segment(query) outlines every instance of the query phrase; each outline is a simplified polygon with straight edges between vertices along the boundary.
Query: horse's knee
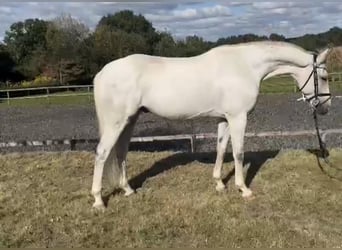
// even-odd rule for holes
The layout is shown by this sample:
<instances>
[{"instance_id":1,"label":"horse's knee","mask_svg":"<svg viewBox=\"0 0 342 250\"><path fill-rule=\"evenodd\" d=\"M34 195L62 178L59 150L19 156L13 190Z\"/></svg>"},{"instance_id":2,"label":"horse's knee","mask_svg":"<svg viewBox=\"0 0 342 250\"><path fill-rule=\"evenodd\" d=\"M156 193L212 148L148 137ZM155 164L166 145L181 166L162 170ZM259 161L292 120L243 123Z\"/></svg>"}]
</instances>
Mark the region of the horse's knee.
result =
<instances>
[{"instance_id":1,"label":"horse's knee","mask_svg":"<svg viewBox=\"0 0 342 250\"><path fill-rule=\"evenodd\" d=\"M92 189L91 190L91 194L96 197L96 196L101 195L101 189L103 188L97 188L93 185Z\"/></svg>"},{"instance_id":2,"label":"horse's knee","mask_svg":"<svg viewBox=\"0 0 342 250\"><path fill-rule=\"evenodd\" d=\"M106 157L107 151L103 146L101 143L97 146L96 150L96 154L95 158L97 162L101 161L99 162L105 161Z\"/></svg>"},{"instance_id":3,"label":"horse's knee","mask_svg":"<svg viewBox=\"0 0 342 250\"><path fill-rule=\"evenodd\" d=\"M216 149L217 153L220 153L224 151L225 153L226 149L226 145L221 144L223 143L218 143Z\"/></svg>"},{"instance_id":4,"label":"horse's knee","mask_svg":"<svg viewBox=\"0 0 342 250\"><path fill-rule=\"evenodd\" d=\"M234 155L234 160L240 163L242 163L244 159L244 153L240 152L236 153Z\"/></svg>"}]
</instances>

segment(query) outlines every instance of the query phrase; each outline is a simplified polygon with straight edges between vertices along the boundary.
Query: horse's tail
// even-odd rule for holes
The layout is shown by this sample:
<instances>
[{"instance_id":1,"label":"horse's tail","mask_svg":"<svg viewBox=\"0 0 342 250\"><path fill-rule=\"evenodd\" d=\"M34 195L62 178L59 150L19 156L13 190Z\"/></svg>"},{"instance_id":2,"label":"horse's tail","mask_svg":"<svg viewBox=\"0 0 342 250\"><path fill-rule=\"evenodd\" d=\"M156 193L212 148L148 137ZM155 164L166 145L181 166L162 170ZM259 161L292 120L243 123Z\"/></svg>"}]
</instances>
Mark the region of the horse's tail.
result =
<instances>
[{"instance_id":1,"label":"horse's tail","mask_svg":"<svg viewBox=\"0 0 342 250\"><path fill-rule=\"evenodd\" d=\"M111 108L109 107L108 98L108 91L106 88L106 82L103 71L99 71L94 78L93 82L94 86L94 95L95 107L98 123L99 132L100 138L100 142L103 135L107 127L113 124L110 122L110 118L108 112ZM106 177L111 187L115 187L119 185L122 173L118 163L117 155L115 151L116 150L112 150L105 162L103 172L103 176L107 176Z\"/></svg>"},{"instance_id":2,"label":"horse's tail","mask_svg":"<svg viewBox=\"0 0 342 250\"><path fill-rule=\"evenodd\" d=\"M106 114L105 112L107 109L105 101L103 101L107 99L105 97L106 93L104 89L104 84L103 77L101 77L101 70L94 78L93 82L94 86L94 96L95 106L98 122L99 134L101 139L104 132L105 126L108 126L108 121L106 122ZM118 165L116 154L115 152L111 152L106 161L104 167L104 176L106 176L109 183L112 187L118 186L121 176L121 171Z\"/></svg>"},{"instance_id":3,"label":"horse's tail","mask_svg":"<svg viewBox=\"0 0 342 250\"><path fill-rule=\"evenodd\" d=\"M100 137L101 137L103 133L104 119L104 114L101 113L101 104L100 102L101 98L100 79L100 77L101 71L95 75L93 82L94 86L94 96L95 106L98 122L99 129L99 133Z\"/></svg>"}]
</instances>

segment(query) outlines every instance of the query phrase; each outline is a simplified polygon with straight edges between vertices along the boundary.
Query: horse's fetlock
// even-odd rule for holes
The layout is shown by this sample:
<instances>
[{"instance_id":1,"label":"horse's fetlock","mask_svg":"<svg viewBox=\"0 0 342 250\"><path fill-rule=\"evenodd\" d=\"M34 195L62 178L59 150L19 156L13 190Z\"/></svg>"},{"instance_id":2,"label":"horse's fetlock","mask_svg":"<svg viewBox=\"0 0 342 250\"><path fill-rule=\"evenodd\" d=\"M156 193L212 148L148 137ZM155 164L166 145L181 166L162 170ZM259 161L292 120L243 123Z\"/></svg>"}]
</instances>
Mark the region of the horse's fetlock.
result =
<instances>
[{"instance_id":1,"label":"horse's fetlock","mask_svg":"<svg viewBox=\"0 0 342 250\"><path fill-rule=\"evenodd\" d=\"M213 178L216 180L220 180L221 178L221 173L218 171L214 171L213 174Z\"/></svg>"}]
</instances>

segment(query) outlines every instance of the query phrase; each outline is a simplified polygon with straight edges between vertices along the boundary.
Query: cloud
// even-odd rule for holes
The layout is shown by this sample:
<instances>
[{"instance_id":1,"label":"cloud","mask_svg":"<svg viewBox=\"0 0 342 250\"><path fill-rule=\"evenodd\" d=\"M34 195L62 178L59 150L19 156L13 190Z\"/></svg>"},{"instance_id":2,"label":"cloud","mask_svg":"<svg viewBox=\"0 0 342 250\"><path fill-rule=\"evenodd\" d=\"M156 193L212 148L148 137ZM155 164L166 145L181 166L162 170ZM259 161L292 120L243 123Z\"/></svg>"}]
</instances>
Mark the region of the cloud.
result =
<instances>
[{"instance_id":1,"label":"cloud","mask_svg":"<svg viewBox=\"0 0 342 250\"><path fill-rule=\"evenodd\" d=\"M196 8L196 6L183 8L184 9L175 9L170 11L162 10L156 13L146 14L145 17L151 21L155 23L162 22L172 22L187 21L191 21L210 18L219 16L222 17L231 15L231 11L228 7L220 5L215 5L213 6L200 8Z\"/></svg>"},{"instance_id":2,"label":"cloud","mask_svg":"<svg viewBox=\"0 0 342 250\"><path fill-rule=\"evenodd\" d=\"M342 2L295 1L291 2L249 2L245 1L235 2L217 1L215 2L187 2L161 3L152 2L148 3L108 2L19 2L0 2L0 39L1 41L12 23L30 18L38 18L46 20L52 19L62 14L69 14L83 22L93 30L102 16L126 9L142 14L159 30L171 32L176 38L182 38L188 35L197 35L209 40L215 40L221 37L249 33L254 33L260 35L268 35L272 33L278 33L287 36L298 36L307 33L317 33L325 31L334 26L342 26L342 19L340 15L342 8Z\"/></svg>"}]
</instances>

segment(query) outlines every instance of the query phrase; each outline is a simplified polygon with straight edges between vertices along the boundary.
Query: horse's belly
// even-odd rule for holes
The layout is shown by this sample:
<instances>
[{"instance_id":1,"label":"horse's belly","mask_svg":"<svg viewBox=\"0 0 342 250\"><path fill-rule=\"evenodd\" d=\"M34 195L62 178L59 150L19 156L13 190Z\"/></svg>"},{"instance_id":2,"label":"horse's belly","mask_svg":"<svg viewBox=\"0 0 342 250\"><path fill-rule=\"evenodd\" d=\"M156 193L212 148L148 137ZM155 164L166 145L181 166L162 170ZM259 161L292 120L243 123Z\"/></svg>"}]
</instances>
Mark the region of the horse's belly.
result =
<instances>
[{"instance_id":1,"label":"horse's belly","mask_svg":"<svg viewBox=\"0 0 342 250\"><path fill-rule=\"evenodd\" d=\"M225 117L224 113L213 110L204 110L200 111L188 110L184 110L181 112L175 109L169 109L151 108L147 108L149 112L150 112L161 117L162 117L173 120L184 120L196 118L201 117Z\"/></svg>"},{"instance_id":2,"label":"horse's belly","mask_svg":"<svg viewBox=\"0 0 342 250\"><path fill-rule=\"evenodd\" d=\"M209 96L196 92L197 93L176 93L172 91L163 91L157 93L151 92L144 96L142 106L149 110L151 112L159 116L164 117L170 119L189 119L202 116L221 116L216 106L215 100Z\"/></svg>"}]
</instances>

